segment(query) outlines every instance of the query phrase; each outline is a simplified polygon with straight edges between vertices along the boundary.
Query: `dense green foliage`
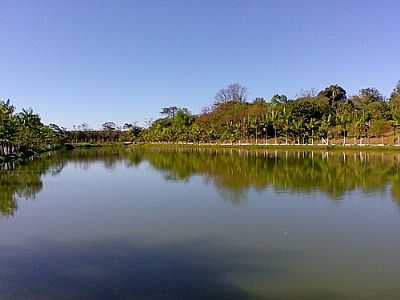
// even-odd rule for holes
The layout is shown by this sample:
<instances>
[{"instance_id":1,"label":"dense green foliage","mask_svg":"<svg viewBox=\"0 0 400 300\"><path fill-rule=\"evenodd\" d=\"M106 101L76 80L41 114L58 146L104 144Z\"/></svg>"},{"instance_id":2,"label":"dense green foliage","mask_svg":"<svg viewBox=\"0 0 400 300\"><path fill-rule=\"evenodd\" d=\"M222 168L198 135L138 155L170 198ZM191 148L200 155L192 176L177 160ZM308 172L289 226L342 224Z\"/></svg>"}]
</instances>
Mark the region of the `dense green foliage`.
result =
<instances>
[{"instance_id":1,"label":"dense green foliage","mask_svg":"<svg viewBox=\"0 0 400 300\"><path fill-rule=\"evenodd\" d=\"M78 126L74 126L73 130L65 130L64 134L67 142L72 143L91 143L98 144L109 143L109 144L121 142L130 142L138 140L142 129L138 125L134 124L125 123L122 127L118 127L114 122L105 122L102 126L101 130L90 130L88 124L84 123Z\"/></svg>"},{"instance_id":2,"label":"dense green foliage","mask_svg":"<svg viewBox=\"0 0 400 300\"><path fill-rule=\"evenodd\" d=\"M19 113L15 113L15 108L10 103L10 101L0 101L0 159L3 158L21 155L30 156L35 153L45 151L51 149L63 142L63 135L61 129L55 125L51 125L47 126L42 123L39 115L35 114L31 109L25 110Z\"/></svg>"},{"instance_id":3,"label":"dense green foliage","mask_svg":"<svg viewBox=\"0 0 400 300\"><path fill-rule=\"evenodd\" d=\"M400 125L400 81L389 98L385 99L375 88L361 89L358 95L347 97L346 92L343 88L337 85L330 86L318 93L311 91L291 100L284 95L274 95L268 102L263 98L257 98L251 102L246 101L246 89L238 84L231 85L219 92L215 97L216 101L211 107L206 109L199 115L192 115L185 109L173 107L175 113L167 113L172 108L163 108L166 116L153 122L149 128L143 131L141 138L148 142L216 142L279 143L314 144L318 139L318 143L328 144L330 139L341 139L340 143L346 143L346 138L352 136L352 142L362 143L371 137L380 138L386 137L386 143L397 143L397 129Z\"/></svg>"},{"instance_id":4,"label":"dense green foliage","mask_svg":"<svg viewBox=\"0 0 400 300\"><path fill-rule=\"evenodd\" d=\"M123 147L106 147L87 150L58 151L22 164L10 163L4 164L0 173L0 214L7 216L13 215L18 207L18 202L21 198L32 199L43 188L42 176L47 175L57 176L67 164L76 164L85 169L100 162L110 169L123 162L126 167L136 167L142 162L148 162L153 168L162 172L166 180L186 181L195 176L201 176L216 187L225 199L237 203L245 199L250 190L263 190L271 187L277 190L293 192L308 192L319 191L324 193L331 199L336 200L341 198L346 192L359 191L369 192L378 191L384 192L389 185L393 199L400 203L399 155L395 152L382 154L377 152L309 151L280 151L260 149L249 150L238 148L185 147L145 146L135 146L131 148Z\"/></svg>"},{"instance_id":5,"label":"dense green foliage","mask_svg":"<svg viewBox=\"0 0 400 300\"><path fill-rule=\"evenodd\" d=\"M131 124L127 123L119 127L113 122L105 122L100 130L91 130L85 122L69 131L52 124L45 126L38 115L27 109L17 114L9 101L0 101L0 157L18 154L39 152L63 143L112 143L125 142L190 143L229 143L282 144L350 144L363 144L370 143L399 144L400 120L400 81L388 99L384 98L376 88L361 89L357 95L348 97L346 91L338 85L331 85L318 93L314 91L304 92L293 100L284 95L274 95L269 101L259 97L252 101L247 101L247 89L239 84L233 84L221 90L216 94L214 103L197 115L192 115L188 109L174 106L162 108L161 113L162 117L152 122L147 122L145 128L139 127L136 122Z\"/></svg>"}]
</instances>

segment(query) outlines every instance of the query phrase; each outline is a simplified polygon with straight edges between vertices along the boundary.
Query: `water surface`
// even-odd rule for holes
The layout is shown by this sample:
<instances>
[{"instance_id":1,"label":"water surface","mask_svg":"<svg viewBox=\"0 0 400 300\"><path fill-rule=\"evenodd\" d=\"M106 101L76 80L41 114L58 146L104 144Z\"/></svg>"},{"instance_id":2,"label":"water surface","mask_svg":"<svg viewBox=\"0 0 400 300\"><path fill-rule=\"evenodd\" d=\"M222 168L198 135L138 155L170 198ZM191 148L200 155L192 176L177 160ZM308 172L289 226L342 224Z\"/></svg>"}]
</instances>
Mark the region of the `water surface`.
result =
<instances>
[{"instance_id":1,"label":"water surface","mask_svg":"<svg viewBox=\"0 0 400 300\"><path fill-rule=\"evenodd\" d=\"M350 152L301 152L293 151L138 147L134 148L108 148L60 152L21 165L6 165L0 173L0 299L163 299L273 299L400 299L399 229L400 225L400 155L396 153Z\"/></svg>"}]
</instances>

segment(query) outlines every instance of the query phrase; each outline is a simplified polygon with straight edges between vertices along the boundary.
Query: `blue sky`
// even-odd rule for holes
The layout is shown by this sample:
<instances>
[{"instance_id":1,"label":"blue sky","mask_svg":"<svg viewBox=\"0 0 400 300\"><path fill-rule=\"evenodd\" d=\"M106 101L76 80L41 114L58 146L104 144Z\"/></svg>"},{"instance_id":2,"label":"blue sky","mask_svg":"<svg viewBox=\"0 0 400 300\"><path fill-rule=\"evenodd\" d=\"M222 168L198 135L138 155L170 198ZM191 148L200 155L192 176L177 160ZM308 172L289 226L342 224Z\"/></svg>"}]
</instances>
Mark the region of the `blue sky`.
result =
<instances>
[{"instance_id":1,"label":"blue sky","mask_svg":"<svg viewBox=\"0 0 400 300\"><path fill-rule=\"evenodd\" d=\"M365 87L376 87L387 96L400 78L400 20L398 16L400 0L309 1L205 0L78 1L0 0L0 99L10 98L17 108L31 107L41 115L45 122L53 122L68 127L85 121L92 127L99 127L104 121L129 122L156 118L161 107L173 105L188 107L194 114L211 103L216 92L231 82L239 82L248 87L250 97L262 96L268 98L277 92L293 97L303 89L321 89L332 83L339 83L351 94Z\"/></svg>"}]
</instances>

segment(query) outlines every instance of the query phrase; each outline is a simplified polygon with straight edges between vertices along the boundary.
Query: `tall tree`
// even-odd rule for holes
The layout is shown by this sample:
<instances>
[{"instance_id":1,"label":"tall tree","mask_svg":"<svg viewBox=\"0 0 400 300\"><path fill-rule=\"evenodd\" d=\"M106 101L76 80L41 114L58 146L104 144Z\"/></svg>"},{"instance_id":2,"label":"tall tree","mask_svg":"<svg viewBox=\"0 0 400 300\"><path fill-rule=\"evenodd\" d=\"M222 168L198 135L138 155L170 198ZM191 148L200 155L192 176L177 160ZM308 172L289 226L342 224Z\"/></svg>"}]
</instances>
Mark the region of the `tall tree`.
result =
<instances>
[{"instance_id":1,"label":"tall tree","mask_svg":"<svg viewBox=\"0 0 400 300\"><path fill-rule=\"evenodd\" d=\"M399 80L396 85L391 94L390 99L390 100L394 100L396 98L400 97L400 80Z\"/></svg>"},{"instance_id":2,"label":"tall tree","mask_svg":"<svg viewBox=\"0 0 400 300\"><path fill-rule=\"evenodd\" d=\"M344 100L347 98L345 89L338 85L331 85L320 92L319 95L320 96L328 98L331 102L332 103L333 103Z\"/></svg>"},{"instance_id":3,"label":"tall tree","mask_svg":"<svg viewBox=\"0 0 400 300\"><path fill-rule=\"evenodd\" d=\"M390 99L390 109L391 107L392 111L394 110L400 110L400 81L399 81L394 89L391 94Z\"/></svg>"},{"instance_id":4,"label":"tall tree","mask_svg":"<svg viewBox=\"0 0 400 300\"><path fill-rule=\"evenodd\" d=\"M377 88L365 88L363 89L361 89L359 93L359 97L363 99L364 101L365 102L369 104L369 103L373 102L384 101L384 98Z\"/></svg>"},{"instance_id":5,"label":"tall tree","mask_svg":"<svg viewBox=\"0 0 400 300\"><path fill-rule=\"evenodd\" d=\"M174 118L178 110L179 109L175 106L170 106L172 107L166 107L162 108L161 112L159 112L163 115L164 115L169 118Z\"/></svg>"},{"instance_id":6,"label":"tall tree","mask_svg":"<svg viewBox=\"0 0 400 300\"><path fill-rule=\"evenodd\" d=\"M234 83L227 86L226 88L222 89L216 94L215 99L217 104L230 102L232 101L241 102L245 102L247 99L247 88L238 83Z\"/></svg>"},{"instance_id":7,"label":"tall tree","mask_svg":"<svg viewBox=\"0 0 400 300\"><path fill-rule=\"evenodd\" d=\"M270 102L273 104L284 104L288 103L288 97L286 95L282 95L276 94L271 98Z\"/></svg>"},{"instance_id":8,"label":"tall tree","mask_svg":"<svg viewBox=\"0 0 400 300\"><path fill-rule=\"evenodd\" d=\"M103 130L106 131L112 131L116 130L117 127L115 122L111 122L109 121L102 124L102 126Z\"/></svg>"}]
</instances>

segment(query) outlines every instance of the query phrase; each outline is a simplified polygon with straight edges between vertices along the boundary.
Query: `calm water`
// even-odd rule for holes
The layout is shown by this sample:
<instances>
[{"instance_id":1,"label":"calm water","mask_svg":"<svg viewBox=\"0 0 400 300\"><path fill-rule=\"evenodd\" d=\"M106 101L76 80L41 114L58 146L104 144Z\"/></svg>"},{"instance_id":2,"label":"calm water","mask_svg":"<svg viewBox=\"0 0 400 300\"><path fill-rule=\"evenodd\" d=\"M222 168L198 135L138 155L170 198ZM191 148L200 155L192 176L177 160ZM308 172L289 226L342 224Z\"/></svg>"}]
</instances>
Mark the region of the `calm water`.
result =
<instances>
[{"instance_id":1,"label":"calm water","mask_svg":"<svg viewBox=\"0 0 400 300\"><path fill-rule=\"evenodd\" d=\"M8 170L0 171L0 299L123 299L189 300L194 299L265 299L269 300L292 299L400 299L400 154L392 153L382 154L361 152L291 152L195 149L137 149L82 150L56 154L19 166L7 165Z\"/></svg>"}]
</instances>

